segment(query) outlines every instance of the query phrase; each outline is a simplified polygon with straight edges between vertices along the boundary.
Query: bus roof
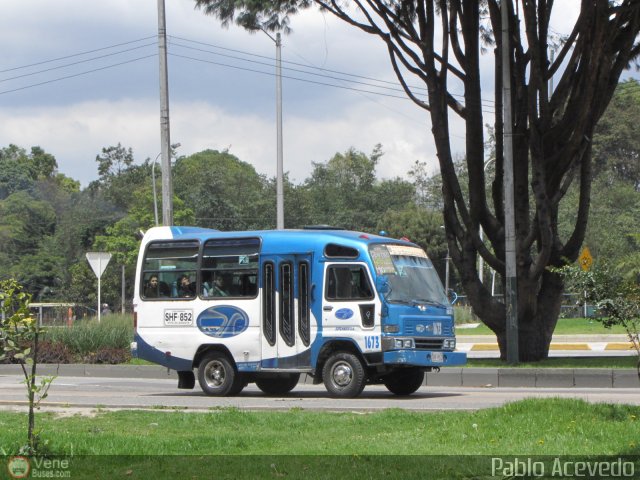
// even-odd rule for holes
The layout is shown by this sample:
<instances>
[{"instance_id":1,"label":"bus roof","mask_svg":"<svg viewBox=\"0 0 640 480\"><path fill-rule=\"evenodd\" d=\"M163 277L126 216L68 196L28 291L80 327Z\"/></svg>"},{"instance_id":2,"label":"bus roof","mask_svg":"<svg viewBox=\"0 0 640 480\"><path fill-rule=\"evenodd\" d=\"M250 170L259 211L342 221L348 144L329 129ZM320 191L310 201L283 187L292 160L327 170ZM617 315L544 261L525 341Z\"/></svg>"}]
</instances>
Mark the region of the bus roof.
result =
<instances>
[{"instance_id":1,"label":"bus roof","mask_svg":"<svg viewBox=\"0 0 640 480\"><path fill-rule=\"evenodd\" d=\"M372 244L385 243L391 243L410 246L418 246L408 241L401 240L374 234L338 229L332 230L325 227L318 229L307 228L303 229L270 230L234 231L225 231L196 227L171 226L173 227L155 227L148 230L144 237L144 244L154 240L165 240L169 239L182 240L189 239L203 241L213 238L221 239L228 238L260 238L262 243L262 250L272 253L301 253L312 250L322 249L326 244L337 243L355 248L365 248Z\"/></svg>"}]
</instances>

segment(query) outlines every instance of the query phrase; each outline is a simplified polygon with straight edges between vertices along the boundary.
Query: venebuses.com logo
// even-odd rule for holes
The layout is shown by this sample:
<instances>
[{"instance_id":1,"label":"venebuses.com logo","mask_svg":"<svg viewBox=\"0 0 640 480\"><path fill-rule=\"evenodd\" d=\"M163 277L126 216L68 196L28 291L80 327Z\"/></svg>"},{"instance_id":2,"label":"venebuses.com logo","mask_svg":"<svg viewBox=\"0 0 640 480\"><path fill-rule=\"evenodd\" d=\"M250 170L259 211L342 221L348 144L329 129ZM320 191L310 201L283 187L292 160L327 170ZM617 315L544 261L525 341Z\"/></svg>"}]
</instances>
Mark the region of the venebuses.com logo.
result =
<instances>
[{"instance_id":1,"label":"venebuses.com logo","mask_svg":"<svg viewBox=\"0 0 640 480\"><path fill-rule=\"evenodd\" d=\"M24 456L15 456L9 458L7 465L7 470L11 479L38 478L71 478L70 461L68 458L49 458L33 457L29 458Z\"/></svg>"},{"instance_id":2,"label":"venebuses.com logo","mask_svg":"<svg viewBox=\"0 0 640 480\"><path fill-rule=\"evenodd\" d=\"M23 479L28 477L31 470L31 466L28 458L20 456L16 456L10 458L7 465L7 469L10 476L15 479Z\"/></svg>"}]
</instances>

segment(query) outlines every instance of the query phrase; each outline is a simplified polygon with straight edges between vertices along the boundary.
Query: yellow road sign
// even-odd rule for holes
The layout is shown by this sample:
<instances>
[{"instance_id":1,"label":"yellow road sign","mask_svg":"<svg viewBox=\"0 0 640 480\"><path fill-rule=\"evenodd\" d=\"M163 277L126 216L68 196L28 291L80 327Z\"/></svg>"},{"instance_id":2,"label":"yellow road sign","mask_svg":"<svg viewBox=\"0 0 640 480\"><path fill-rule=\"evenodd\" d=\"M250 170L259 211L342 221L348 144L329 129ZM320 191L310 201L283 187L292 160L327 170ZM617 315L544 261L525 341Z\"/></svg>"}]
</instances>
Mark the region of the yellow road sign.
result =
<instances>
[{"instance_id":1,"label":"yellow road sign","mask_svg":"<svg viewBox=\"0 0 640 480\"><path fill-rule=\"evenodd\" d=\"M583 271L588 271L592 265L593 261L593 258L588 247L586 246L585 246L582 251L580 255L578 260L581 267Z\"/></svg>"}]
</instances>

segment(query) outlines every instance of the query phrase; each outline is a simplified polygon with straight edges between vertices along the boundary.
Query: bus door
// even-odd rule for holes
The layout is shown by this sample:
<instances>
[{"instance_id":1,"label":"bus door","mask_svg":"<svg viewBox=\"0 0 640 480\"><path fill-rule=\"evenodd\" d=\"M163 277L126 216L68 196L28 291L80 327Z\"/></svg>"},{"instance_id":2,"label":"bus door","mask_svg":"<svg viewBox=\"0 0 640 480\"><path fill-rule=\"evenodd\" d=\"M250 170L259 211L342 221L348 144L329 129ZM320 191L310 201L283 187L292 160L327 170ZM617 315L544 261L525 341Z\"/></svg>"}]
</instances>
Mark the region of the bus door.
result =
<instances>
[{"instance_id":1,"label":"bus door","mask_svg":"<svg viewBox=\"0 0 640 480\"><path fill-rule=\"evenodd\" d=\"M379 303L375 299L373 284L365 264L355 263L326 263L325 268L325 276L322 306L322 324L324 337L332 337L353 338L365 351L380 350L379 320L376 326L376 315L379 315Z\"/></svg>"},{"instance_id":2,"label":"bus door","mask_svg":"<svg viewBox=\"0 0 640 480\"><path fill-rule=\"evenodd\" d=\"M262 369L298 369L310 367L311 319L310 302L311 254L291 254L289 255L262 255L261 260L262 286L262 329L261 341L262 347Z\"/></svg>"}]
</instances>

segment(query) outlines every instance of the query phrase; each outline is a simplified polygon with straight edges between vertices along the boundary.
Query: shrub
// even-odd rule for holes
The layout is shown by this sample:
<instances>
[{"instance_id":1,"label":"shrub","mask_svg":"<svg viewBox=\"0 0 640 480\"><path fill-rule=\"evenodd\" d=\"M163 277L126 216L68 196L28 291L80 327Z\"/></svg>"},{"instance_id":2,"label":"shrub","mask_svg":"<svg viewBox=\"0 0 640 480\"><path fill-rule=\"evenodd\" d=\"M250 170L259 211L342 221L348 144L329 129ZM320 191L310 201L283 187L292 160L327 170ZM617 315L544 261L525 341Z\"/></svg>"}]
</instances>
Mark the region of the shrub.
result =
<instances>
[{"instance_id":1,"label":"shrub","mask_svg":"<svg viewBox=\"0 0 640 480\"><path fill-rule=\"evenodd\" d=\"M66 345L73 354L82 357L86 357L104 348L119 349L128 349L133 337L133 329L131 315L108 315L99 324L96 319L84 322L78 322L69 328L61 327L49 329L46 335L46 339L52 342L57 342Z\"/></svg>"},{"instance_id":2,"label":"shrub","mask_svg":"<svg viewBox=\"0 0 640 480\"><path fill-rule=\"evenodd\" d=\"M60 363L73 363L74 358L71 352L67 346L59 342L43 341L38 345L38 361L41 363L53 364Z\"/></svg>"},{"instance_id":3,"label":"shrub","mask_svg":"<svg viewBox=\"0 0 640 480\"><path fill-rule=\"evenodd\" d=\"M105 348L101 348L96 352L88 356L86 363L103 364L119 364L128 362L131 359L130 354L128 349L106 347Z\"/></svg>"}]
</instances>

